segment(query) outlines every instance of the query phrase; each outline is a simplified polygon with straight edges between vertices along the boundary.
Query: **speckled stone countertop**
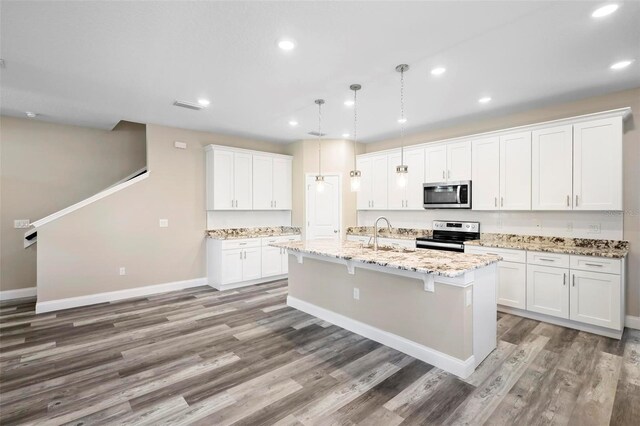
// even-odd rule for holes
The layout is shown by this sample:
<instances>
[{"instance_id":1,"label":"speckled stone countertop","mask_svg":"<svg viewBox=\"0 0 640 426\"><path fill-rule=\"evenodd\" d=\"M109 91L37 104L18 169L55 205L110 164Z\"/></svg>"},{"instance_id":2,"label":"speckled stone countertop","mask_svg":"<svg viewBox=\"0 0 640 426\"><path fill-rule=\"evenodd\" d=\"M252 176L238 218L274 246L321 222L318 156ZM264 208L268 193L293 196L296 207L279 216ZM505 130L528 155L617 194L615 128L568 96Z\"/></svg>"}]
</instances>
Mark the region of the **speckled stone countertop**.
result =
<instances>
[{"instance_id":1,"label":"speckled stone countertop","mask_svg":"<svg viewBox=\"0 0 640 426\"><path fill-rule=\"evenodd\" d=\"M206 235L208 238L219 239L234 239L253 238L277 236L296 235L300 235L301 231L299 227L293 227L279 226L277 227L267 227L245 228L231 228L210 230L206 231Z\"/></svg>"},{"instance_id":2,"label":"speckled stone countertop","mask_svg":"<svg viewBox=\"0 0 640 426\"><path fill-rule=\"evenodd\" d=\"M337 241L331 240L309 240L270 244L275 247L285 248L291 251L312 254L353 261L368 264L373 264L389 268L425 273L448 277L456 277L472 270L481 268L500 261L501 257L493 255L478 255L425 249L413 250L384 250L374 251L372 247L364 246L357 242L341 240Z\"/></svg>"},{"instance_id":3,"label":"speckled stone countertop","mask_svg":"<svg viewBox=\"0 0 640 426\"><path fill-rule=\"evenodd\" d=\"M422 236L431 237L432 235L432 230L428 229L400 228L391 228L391 232L385 227L381 227L379 230L379 237L385 238L404 239L412 240L418 237L424 237ZM370 237L374 235L374 226L362 226L360 227L348 227L346 231L346 235L362 236L366 236Z\"/></svg>"},{"instance_id":4,"label":"speckled stone countertop","mask_svg":"<svg viewBox=\"0 0 640 426\"><path fill-rule=\"evenodd\" d=\"M508 234L499 234L483 233L480 240L466 241L465 245L481 246L488 247L534 251L590 256L594 256L612 258L623 258L628 254L629 248L629 241L605 240L555 237L532 236Z\"/></svg>"}]
</instances>

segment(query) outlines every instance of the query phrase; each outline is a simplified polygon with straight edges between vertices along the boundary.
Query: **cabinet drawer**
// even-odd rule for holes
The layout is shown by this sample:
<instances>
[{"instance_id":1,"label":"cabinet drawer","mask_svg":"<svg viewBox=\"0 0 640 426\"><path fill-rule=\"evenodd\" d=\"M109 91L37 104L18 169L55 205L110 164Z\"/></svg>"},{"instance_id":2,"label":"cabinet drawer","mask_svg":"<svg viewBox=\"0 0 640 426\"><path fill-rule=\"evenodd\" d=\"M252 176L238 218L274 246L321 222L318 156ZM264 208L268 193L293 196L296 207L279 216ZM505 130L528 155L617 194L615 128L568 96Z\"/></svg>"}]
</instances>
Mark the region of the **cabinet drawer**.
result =
<instances>
[{"instance_id":1,"label":"cabinet drawer","mask_svg":"<svg viewBox=\"0 0 640 426\"><path fill-rule=\"evenodd\" d=\"M411 249L416 247L416 243L415 240L407 239L382 238L378 238L378 243L381 245L394 245L402 247ZM372 241L373 243L373 238Z\"/></svg>"},{"instance_id":2,"label":"cabinet drawer","mask_svg":"<svg viewBox=\"0 0 640 426\"><path fill-rule=\"evenodd\" d=\"M465 253L478 254L487 254L498 255L502 257L504 262L505 261L521 263L526 263L526 251L522 250L508 249L488 247L476 246L471 246L467 245L465 248Z\"/></svg>"},{"instance_id":3,"label":"cabinet drawer","mask_svg":"<svg viewBox=\"0 0 640 426\"><path fill-rule=\"evenodd\" d=\"M541 252L527 251L527 263L533 265L550 266L564 268L569 268L570 260L569 258L570 256L566 254L557 254L553 253Z\"/></svg>"},{"instance_id":4,"label":"cabinet drawer","mask_svg":"<svg viewBox=\"0 0 640 426\"><path fill-rule=\"evenodd\" d=\"M621 259L614 259L589 256L580 256L570 255L570 268L573 270L578 270L616 274L621 274Z\"/></svg>"},{"instance_id":5,"label":"cabinet drawer","mask_svg":"<svg viewBox=\"0 0 640 426\"><path fill-rule=\"evenodd\" d=\"M260 247L262 241L258 238L249 238L247 239L240 239L226 240L222 241L221 247L223 250L243 248L254 247Z\"/></svg>"},{"instance_id":6,"label":"cabinet drawer","mask_svg":"<svg viewBox=\"0 0 640 426\"><path fill-rule=\"evenodd\" d=\"M301 237L300 235L288 235L286 236L263 237L262 240L262 246L268 246L269 244L286 242L289 241L298 241L302 238Z\"/></svg>"},{"instance_id":7,"label":"cabinet drawer","mask_svg":"<svg viewBox=\"0 0 640 426\"><path fill-rule=\"evenodd\" d=\"M369 242L369 240L373 241L373 239L372 238L367 236L351 235L347 235L346 238L347 241L350 241L361 242L365 244Z\"/></svg>"}]
</instances>

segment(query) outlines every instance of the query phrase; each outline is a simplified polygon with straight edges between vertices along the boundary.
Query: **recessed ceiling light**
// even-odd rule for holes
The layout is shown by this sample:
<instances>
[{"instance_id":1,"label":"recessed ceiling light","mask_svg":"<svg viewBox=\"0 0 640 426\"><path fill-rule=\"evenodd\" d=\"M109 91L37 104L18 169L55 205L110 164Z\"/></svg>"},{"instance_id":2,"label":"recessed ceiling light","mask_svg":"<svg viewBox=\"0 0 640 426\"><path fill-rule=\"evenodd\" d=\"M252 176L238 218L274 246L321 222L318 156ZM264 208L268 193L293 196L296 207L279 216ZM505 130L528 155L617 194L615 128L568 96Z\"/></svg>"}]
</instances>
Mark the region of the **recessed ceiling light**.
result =
<instances>
[{"instance_id":1,"label":"recessed ceiling light","mask_svg":"<svg viewBox=\"0 0 640 426\"><path fill-rule=\"evenodd\" d=\"M343 133L342 136L343 138L347 138L351 136L350 135L349 133Z\"/></svg>"},{"instance_id":2,"label":"recessed ceiling light","mask_svg":"<svg viewBox=\"0 0 640 426\"><path fill-rule=\"evenodd\" d=\"M442 67L439 67L432 69L431 72L432 75L440 75L446 72L446 68Z\"/></svg>"},{"instance_id":3,"label":"recessed ceiling light","mask_svg":"<svg viewBox=\"0 0 640 426\"><path fill-rule=\"evenodd\" d=\"M610 68L614 70L619 70L628 67L631 63L635 62L632 60L622 60L624 61L617 62L611 65Z\"/></svg>"},{"instance_id":4,"label":"recessed ceiling light","mask_svg":"<svg viewBox=\"0 0 640 426\"><path fill-rule=\"evenodd\" d=\"M398 121L398 123L406 123L407 121L407 119L405 118L399 118Z\"/></svg>"},{"instance_id":5,"label":"recessed ceiling light","mask_svg":"<svg viewBox=\"0 0 640 426\"><path fill-rule=\"evenodd\" d=\"M484 103L482 104L489 103L492 99L492 98L487 96L488 97L483 97L478 100L479 103Z\"/></svg>"},{"instance_id":6,"label":"recessed ceiling light","mask_svg":"<svg viewBox=\"0 0 640 426\"><path fill-rule=\"evenodd\" d=\"M352 100L346 100L344 103L345 106L349 106L349 107L354 105L354 101Z\"/></svg>"},{"instance_id":7,"label":"recessed ceiling light","mask_svg":"<svg viewBox=\"0 0 640 426\"><path fill-rule=\"evenodd\" d=\"M28 118L34 118L38 115L37 114L33 112L28 111L26 112L25 113Z\"/></svg>"},{"instance_id":8,"label":"recessed ceiling light","mask_svg":"<svg viewBox=\"0 0 640 426\"><path fill-rule=\"evenodd\" d=\"M295 42L289 39L283 39L278 42L278 47L283 50L286 51L290 51L294 49L296 45L295 46Z\"/></svg>"},{"instance_id":9,"label":"recessed ceiling light","mask_svg":"<svg viewBox=\"0 0 640 426\"><path fill-rule=\"evenodd\" d=\"M206 107L210 105L210 101L206 99L200 98L202 99L198 99L198 104L202 105L200 106Z\"/></svg>"},{"instance_id":10,"label":"recessed ceiling light","mask_svg":"<svg viewBox=\"0 0 640 426\"><path fill-rule=\"evenodd\" d=\"M289 121L289 125L293 127L297 126L298 124L298 122L294 120L290 120L292 121Z\"/></svg>"},{"instance_id":11,"label":"recessed ceiling light","mask_svg":"<svg viewBox=\"0 0 640 426\"><path fill-rule=\"evenodd\" d=\"M613 13L619 8L619 4L608 4L597 9L593 12L591 16L595 18L599 18L607 16Z\"/></svg>"}]
</instances>

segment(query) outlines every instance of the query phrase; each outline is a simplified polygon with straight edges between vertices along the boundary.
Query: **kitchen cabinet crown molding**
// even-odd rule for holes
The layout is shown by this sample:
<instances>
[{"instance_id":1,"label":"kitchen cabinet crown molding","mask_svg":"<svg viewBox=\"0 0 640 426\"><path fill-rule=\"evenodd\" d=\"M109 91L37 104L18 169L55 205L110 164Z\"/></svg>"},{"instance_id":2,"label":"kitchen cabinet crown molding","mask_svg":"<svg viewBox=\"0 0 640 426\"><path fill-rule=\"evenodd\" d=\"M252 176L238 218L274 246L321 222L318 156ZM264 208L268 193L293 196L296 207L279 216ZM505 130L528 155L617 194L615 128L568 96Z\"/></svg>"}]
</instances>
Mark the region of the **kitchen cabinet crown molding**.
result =
<instances>
[{"instance_id":1,"label":"kitchen cabinet crown molding","mask_svg":"<svg viewBox=\"0 0 640 426\"><path fill-rule=\"evenodd\" d=\"M237 152L242 152L247 154L256 155L265 155L282 158L293 159L293 156L284 154L275 153L264 151L253 150L242 148L238 148L231 146L218 145L210 144L203 147L205 151L222 150Z\"/></svg>"},{"instance_id":2,"label":"kitchen cabinet crown molding","mask_svg":"<svg viewBox=\"0 0 640 426\"><path fill-rule=\"evenodd\" d=\"M406 146L404 150L423 148L475 139L486 138L496 136L501 136L517 132L541 130L550 127L565 125L569 125L601 119L621 117L623 122L631 115L632 111L631 107L624 107L616 109L570 117L519 126L485 132L466 135L447 139L428 142ZM381 150L358 155L358 159L383 154L389 154L400 151L400 147L391 149Z\"/></svg>"}]
</instances>

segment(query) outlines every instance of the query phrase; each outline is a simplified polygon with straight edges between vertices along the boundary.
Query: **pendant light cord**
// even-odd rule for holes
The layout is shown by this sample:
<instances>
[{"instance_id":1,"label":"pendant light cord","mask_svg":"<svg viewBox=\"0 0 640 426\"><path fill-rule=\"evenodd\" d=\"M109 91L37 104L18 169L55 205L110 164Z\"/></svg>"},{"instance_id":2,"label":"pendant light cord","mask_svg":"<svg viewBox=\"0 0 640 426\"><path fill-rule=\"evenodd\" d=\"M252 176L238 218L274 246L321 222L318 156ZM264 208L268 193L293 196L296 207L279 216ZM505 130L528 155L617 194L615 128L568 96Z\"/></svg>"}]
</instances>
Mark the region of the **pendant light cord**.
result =
<instances>
[{"instance_id":1,"label":"pendant light cord","mask_svg":"<svg viewBox=\"0 0 640 426\"><path fill-rule=\"evenodd\" d=\"M401 76L400 93L401 118L400 122L401 126L401 165L404 165L403 149L404 143L404 127L405 123L404 112L404 68L402 68L400 72Z\"/></svg>"},{"instance_id":2,"label":"pendant light cord","mask_svg":"<svg viewBox=\"0 0 640 426\"><path fill-rule=\"evenodd\" d=\"M318 146L319 164L318 175L322 177L321 168L321 140L322 134L321 129L322 117L322 113L321 106L322 108L322 103L318 103L319 112L318 119Z\"/></svg>"},{"instance_id":3,"label":"pendant light cord","mask_svg":"<svg viewBox=\"0 0 640 426\"><path fill-rule=\"evenodd\" d=\"M354 171L357 170L357 161L356 157L357 151L357 118L358 120L357 111L357 90L354 90L354 144Z\"/></svg>"}]
</instances>

